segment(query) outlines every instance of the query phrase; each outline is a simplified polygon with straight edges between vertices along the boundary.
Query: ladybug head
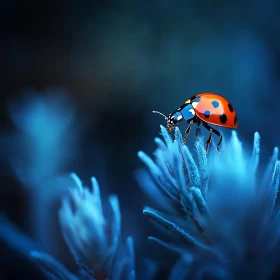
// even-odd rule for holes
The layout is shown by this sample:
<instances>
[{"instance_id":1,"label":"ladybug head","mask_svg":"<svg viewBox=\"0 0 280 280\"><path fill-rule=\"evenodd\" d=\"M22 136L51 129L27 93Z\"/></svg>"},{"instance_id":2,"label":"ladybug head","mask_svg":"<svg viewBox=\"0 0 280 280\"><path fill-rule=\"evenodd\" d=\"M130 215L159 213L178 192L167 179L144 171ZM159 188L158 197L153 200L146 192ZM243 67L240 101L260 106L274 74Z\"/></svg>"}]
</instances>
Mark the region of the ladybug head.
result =
<instances>
[{"instance_id":1,"label":"ladybug head","mask_svg":"<svg viewBox=\"0 0 280 280\"><path fill-rule=\"evenodd\" d=\"M153 111L153 113L155 113L159 114L163 116L167 122L167 128L168 132L172 132L174 129L177 123L181 122L183 119L183 117L181 113L179 112L175 112L171 114L170 113L168 117L166 116L162 113L157 111Z\"/></svg>"},{"instance_id":2,"label":"ladybug head","mask_svg":"<svg viewBox=\"0 0 280 280\"><path fill-rule=\"evenodd\" d=\"M173 113L168 116L167 123L167 128L169 132L173 131L176 125L184 119L182 113L178 111L177 111Z\"/></svg>"}]
</instances>

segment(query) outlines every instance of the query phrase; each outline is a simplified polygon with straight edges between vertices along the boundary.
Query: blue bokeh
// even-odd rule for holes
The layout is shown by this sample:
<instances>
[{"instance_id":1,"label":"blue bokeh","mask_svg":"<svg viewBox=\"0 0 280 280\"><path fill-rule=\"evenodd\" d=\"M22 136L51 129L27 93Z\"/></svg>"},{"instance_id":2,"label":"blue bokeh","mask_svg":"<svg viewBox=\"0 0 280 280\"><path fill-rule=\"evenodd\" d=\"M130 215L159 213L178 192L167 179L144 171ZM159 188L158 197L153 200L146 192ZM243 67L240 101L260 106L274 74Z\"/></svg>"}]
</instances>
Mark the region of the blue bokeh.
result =
<instances>
[{"instance_id":1,"label":"blue bokeh","mask_svg":"<svg viewBox=\"0 0 280 280\"><path fill-rule=\"evenodd\" d=\"M164 209L173 212L173 208L154 191L148 173L140 168L141 164L137 157L137 151L142 150L151 155L155 148L154 137L160 137L160 124L165 125L162 117L152 114L152 109L168 114L176 110L189 98L197 93L209 91L221 94L229 100L237 112L239 126L237 132L244 150L248 151L256 130L261 134L261 157L258 170L263 170L273 148L280 144L279 117L279 63L280 31L278 15L280 4L275 0L265 1L172 1L168 0L160 1L87 1L82 4L75 1L50 1L38 4L33 1L23 2L15 0L1 3L1 45L0 58L2 67L0 91L1 95L0 158L1 170L0 209L6 216L5 221L17 226L11 248L15 248L25 240L28 248L46 253L56 259L77 275L74 260L62 236L58 215L62 199L73 185L68 173L75 172L86 187L91 185L90 179L93 175L98 179L104 199L112 194L118 195L122 216L121 227L123 236L133 236L137 276L144 280L147 266L156 271L153 261L159 266L157 277L164 280L174 265L180 267L191 260L187 256L177 261L177 255L147 242L147 236L151 235L163 239L165 234L153 227L142 213L143 206L151 205L153 211ZM0 275L7 278L25 276L30 279L43 277L30 262L22 264L21 257L3 243L7 258L1 258ZM228 211L232 213L231 193L223 185L225 179L221 172L221 180L213 179L214 183L228 198ZM213 198L211 208L222 220L221 206ZM223 148L227 147L227 142L231 135L231 130L220 128L224 136ZM186 143L191 151L195 141L193 129ZM231 182L241 180L242 174L237 172ZM146 187L149 195L144 194L137 181ZM224 162L214 166L216 171L225 166ZM205 141L208 136L208 131L201 129ZM20 239L18 232L24 232L26 239ZM188 126L182 123L181 132ZM214 135L213 146L218 140ZM25 255L26 249L18 250ZM174 222L180 222L179 215ZM222 270L216 270L222 276Z\"/></svg>"}]
</instances>

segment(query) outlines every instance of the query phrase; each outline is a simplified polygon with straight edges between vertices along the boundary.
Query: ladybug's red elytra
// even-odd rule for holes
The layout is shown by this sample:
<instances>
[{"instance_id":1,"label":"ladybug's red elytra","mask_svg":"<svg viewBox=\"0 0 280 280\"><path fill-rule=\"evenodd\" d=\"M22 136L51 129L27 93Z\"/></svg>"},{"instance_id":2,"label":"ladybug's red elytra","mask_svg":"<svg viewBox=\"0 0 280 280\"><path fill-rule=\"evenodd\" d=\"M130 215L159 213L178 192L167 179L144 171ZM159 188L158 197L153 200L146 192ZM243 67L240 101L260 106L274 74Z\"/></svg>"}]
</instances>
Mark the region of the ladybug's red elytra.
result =
<instances>
[{"instance_id":1,"label":"ladybug's red elytra","mask_svg":"<svg viewBox=\"0 0 280 280\"><path fill-rule=\"evenodd\" d=\"M177 124L185 120L189 123L184 135L183 139L183 143L185 143L187 137L190 132L191 126L193 123L197 123L196 136L201 132L199 127L201 123L210 133L206 143L206 153L208 152L209 146L212 140L212 131L221 138L220 139L217 145L217 149L219 151L222 140L222 136L220 132L208 125L210 124L233 129L238 127L236 112L231 104L228 100L221 96L217 94L213 93L205 92L196 95L189 99L177 110L168 116L168 117L161 113L157 111L153 111L153 113L157 113L161 115L166 119L167 123L167 128L169 132L173 131Z\"/></svg>"}]
</instances>

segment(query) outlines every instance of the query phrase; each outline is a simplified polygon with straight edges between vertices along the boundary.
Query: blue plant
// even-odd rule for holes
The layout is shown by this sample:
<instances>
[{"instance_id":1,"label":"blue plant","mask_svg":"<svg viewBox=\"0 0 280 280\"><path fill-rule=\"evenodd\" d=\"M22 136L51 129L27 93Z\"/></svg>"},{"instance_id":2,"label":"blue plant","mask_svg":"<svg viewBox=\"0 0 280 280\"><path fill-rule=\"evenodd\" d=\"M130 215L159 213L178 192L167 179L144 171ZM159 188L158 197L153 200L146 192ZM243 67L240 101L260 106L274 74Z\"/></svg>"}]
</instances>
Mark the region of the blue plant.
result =
<instances>
[{"instance_id":1,"label":"blue plant","mask_svg":"<svg viewBox=\"0 0 280 280\"><path fill-rule=\"evenodd\" d=\"M128 237L124 245L121 243L121 215L117 196L113 195L109 196L109 207L104 209L102 202L98 183L96 179L92 177L92 190L84 186L76 174L70 174L75 183L75 187L70 188L69 192L69 196L64 197L62 206L59 212L59 218L62 230L63 236L80 269L79 276L70 272L54 258L50 254L42 252L42 249L34 242L10 223L7 219L2 218L0 221L0 237L5 240L15 249L35 260L50 279L94 279L98 280L103 279L117 280L124 279L131 280L135 279L134 260L134 249L132 237Z\"/></svg>"},{"instance_id":2,"label":"blue plant","mask_svg":"<svg viewBox=\"0 0 280 280\"><path fill-rule=\"evenodd\" d=\"M36 239L55 253L59 248L55 231L47 230L52 228L55 214L50 209L61 196L68 189L65 183L69 176L61 176L61 174L67 167L70 158L73 157L78 150L77 144L81 130L81 125L78 120L76 108L65 91L53 88L50 88L40 93L35 91L29 90L24 93L21 100L11 101L8 108L13 122L16 129L15 133L9 137L10 141L4 145L4 149L9 151L7 157L14 173L23 186L27 189L26 194L30 195L29 198L29 227ZM74 125L76 129L71 129Z\"/></svg>"},{"instance_id":3,"label":"blue plant","mask_svg":"<svg viewBox=\"0 0 280 280\"><path fill-rule=\"evenodd\" d=\"M4 215L0 216L0 239L4 240L15 250L37 263L50 279L90 279L103 280L108 279L115 280L124 279L131 280L135 279L133 237L127 237L124 244L121 240L121 214L117 195L109 196L107 204L103 205L97 180L92 178L92 189L83 186L76 174L61 174L74 146L72 140L77 138L80 126L77 124L74 107L64 105L69 105L67 96L60 91L47 91L43 97L29 92L23 104L18 102L11 104L10 111L12 119L17 129L14 142L10 145L13 151L8 157L15 173L22 185L29 189L28 193L31 194L30 208L31 223L28 228L32 231L34 240L13 224ZM63 237L78 266L78 274L71 272L52 256L57 256L61 248L54 222L58 215L59 222ZM142 276L145 280L152 278L156 271L156 267L153 262L147 261L145 265L145 271L139 271L138 277ZM50 215L55 200L63 203L57 216L57 209L53 211L56 216ZM75 123L75 130L69 129ZM12 157L11 154L18 157Z\"/></svg>"},{"instance_id":4,"label":"blue plant","mask_svg":"<svg viewBox=\"0 0 280 280\"><path fill-rule=\"evenodd\" d=\"M74 145L81 128L77 121L77 110L68 98L67 93L59 89L49 89L39 94L35 91L29 90L23 94L22 102L10 102L9 110L11 118L17 130L17 134L13 143L7 143L14 149L13 156L9 159L14 171L25 187L30 188L37 188L47 176L56 175L65 165L71 156L76 145ZM44 191L55 192L52 188ZM76 130L71 129L75 125Z\"/></svg>"},{"instance_id":5,"label":"blue plant","mask_svg":"<svg viewBox=\"0 0 280 280\"><path fill-rule=\"evenodd\" d=\"M107 215L112 218L106 218L102 204L100 193L99 185L96 179L92 177L92 191L82 185L82 183L76 174L71 174L72 178L76 181L76 188L70 189L70 196L64 198L59 214L60 222L62 229L63 236L71 252L80 268L89 273L83 275L87 278L96 279L109 279L113 280L126 279L132 280L135 279L133 241L131 237L127 237L125 246L122 246L120 241L121 227L121 215L117 196L113 195L109 197L109 207ZM33 251L31 254L47 272L49 274L58 276L58 272L68 279L77 279L71 275L57 262L48 255ZM64 279L62 276L57 279Z\"/></svg>"},{"instance_id":6,"label":"blue plant","mask_svg":"<svg viewBox=\"0 0 280 280\"><path fill-rule=\"evenodd\" d=\"M148 168L148 172L143 170L138 173L138 179L141 186L155 201L160 208L159 212L147 206L142 212L154 222L169 233L175 238L174 243L167 242L154 237L148 238L163 246L180 254L179 258L170 275L170 279L207 279L212 276L216 279L269 279L280 259L280 213L276 203L279 182L280 166L278 159L278 148L274 149L273 154L264 172L260 170L259 164L260 152L260 135L256 132L254 136L253 152L251 156L242 148L242 144L233 130L229 143L225 144L221 153L213 152L206 156L204 149L204 144L201 138L195 141L195 154L191 153L187 146L182 144L182 136L180 130L176 128L174 142L165 128L161 126L161 132L165 141L156 138L157 147L154 160L141 151L138 155Z\"/></svg>"}]
</instances>

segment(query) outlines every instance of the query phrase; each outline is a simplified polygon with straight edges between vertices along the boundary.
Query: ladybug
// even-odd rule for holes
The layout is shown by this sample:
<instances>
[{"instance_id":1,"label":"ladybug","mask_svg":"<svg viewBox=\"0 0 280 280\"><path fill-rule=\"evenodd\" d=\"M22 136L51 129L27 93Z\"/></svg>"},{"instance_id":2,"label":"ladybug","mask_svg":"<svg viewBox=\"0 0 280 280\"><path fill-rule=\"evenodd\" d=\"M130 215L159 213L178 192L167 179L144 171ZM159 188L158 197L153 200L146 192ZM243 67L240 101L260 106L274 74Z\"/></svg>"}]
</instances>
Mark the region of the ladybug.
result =
<instances>
[{"instance_id":1,"label":"ladybug","mask_svg":"<svg viewBox=\"0 0 280 280\"><path fill-rule=\"evenodd\" d=\"M229 128L234 129L238 127L236 112L230 102L225 98L220 95L213 93L206 92L198 94L189 99L177 110L171 114L167 117L162 113L157 111L153 111L153 113L157 113L163 116L167 122L167 131L172 132L177 124L185 120L189 123L184 135L183 139L183 143L185 143L187 137L190 132L191 126L193 123L197 123L196 137L199 135L200 131L199 127L201 123L210 133L206 143L206 153L208 152L209 146L212 141L212 133L214 132L220 139L217 145L217 150L220 150L220 146L222 142L222 136L220 132L210 126L209 124Z\"/></svg>"}]
</instances>

